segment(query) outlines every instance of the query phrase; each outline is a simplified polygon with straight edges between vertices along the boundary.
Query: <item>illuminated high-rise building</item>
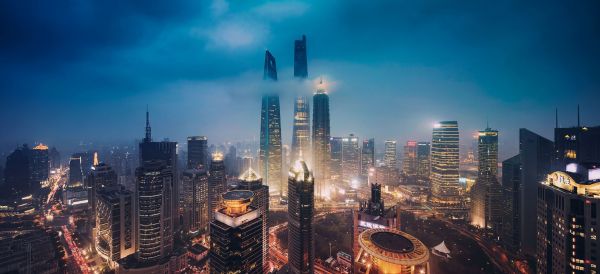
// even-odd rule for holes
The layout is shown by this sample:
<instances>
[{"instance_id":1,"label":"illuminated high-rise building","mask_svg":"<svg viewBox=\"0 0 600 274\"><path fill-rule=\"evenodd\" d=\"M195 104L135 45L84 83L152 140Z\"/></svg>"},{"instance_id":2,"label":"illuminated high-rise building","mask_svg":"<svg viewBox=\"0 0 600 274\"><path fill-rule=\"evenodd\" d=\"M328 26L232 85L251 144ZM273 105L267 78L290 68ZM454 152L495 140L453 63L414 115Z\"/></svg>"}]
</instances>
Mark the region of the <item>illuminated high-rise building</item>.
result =
<instances>
[{"instance_id":1,"label":"illuminated high-rise building","mask_svg":"<svg viewBox=\"0 0 600 274\"><path fill-rule=\"evenodd\" d=\"M33 182L40 182L44 181L48 179L50 165L49 164L49 151L47 146L42 144L38 144L38 145L34 147L31 151L31 164L30 162L31 173L30 177Z\"/></svg>"},{"instance_id":2,"label":"illuminated high-rise building","mask_svg":"<svg viewBox=\"0 0 600 274\"><path fill-rule=\"evenodd\" d=\"M174 219L172 207L173 191L172 187L174 178L171 168L163 161L155 160L157 161L147 161L140 167L136 169L136 179L135 206L136 212L135 216L136 220L135 224L136 230L137 260L141 262L153 263L157 263L171 253L173 249L173 227Z\"/></svg>"},{"instance_id":3,"label":"illuminated high-rise building","mask_svg":"<svg viewBox=\"0 0 600 274\"><path fill-rule=\"evenodd\" d=\"M361 159L361 176L365 177L366 179L369 175L369 171L373 168L374 168L375 162L375 147L374 140L375 139L371 138L367 140L363 140L362 144Z\"/></svg>"},{"instance_id":4,"label":"illuminated high-rise building","mask_svg":"<svg viewBox=\"0 0 600 274\"><path fill-rule=\"evenodd\" d=\"M343 146L342 137L330 137L329 144L330 153L329 158L330 163L329 164L328 169L331 180L341 180L342 174L342 148Z\"/></svg>"},{"instance_id":5,"label":"illuminated high-rise building","mask_svg":"<svg viewBox=\"0 0 600 274\"><path fill-rule=\"evenodd\" d=\"M60 154L56 148L57 147L52 147L49 151L49 156L50 168L53 169L57 169L61 167L61 158Z\"/></svg>"},{"instance_id":6,"label":"illuminated high-rise building","mask_svg":"<svg viewBox=\"0 0 600 274\"><path fill-rule=\"evenodd\" d=\"M302 34L302 40L295 40L294 47L294 76L300 78L308 78L307 59L307 55L306 36Z\"/></svg>"},{"instance_id":7,"label":"illuminated high-rise building","mask_svg":"<svg viewBox=\"0 0 600 274\"><path fill-rule=\"evenodd\" d=\"M521 242L521 249L525 255L534 257L536 250L536 236L538 233L536 223L530 220L536 220L537 206L536 200L538 193L539 184L546 179L547 174L551 172L551 165L553 153L553 142L535 133L521 127L519 134L519 148L521 169L520 208Z\"/></svg>"},{"instance_id":8,"label":"illuminated high-rise building","mask_svg":"<svg viewBox=\"0 0 600 274\"><path fill-rule=\"evenodd\" d=\"M321 81L317 90L313 97L312 148L312 155L313 159L312 163L316 186L316 195L320 197L322 194L325 182L329 177L328 169L330 152L329 147L330 136L329 97L321 79Z\"/></svg>"},{"instance_id":9,"label":"illuminated high-rise building","mask_svg":"<svg viewBox=\"0 0 600 274\"><path fill-rule=\"evenodd\" d=\"M237 186L234 190L248 190L254 192L254 198L252 201L251 206L258 210L262 220L262 239L263 241L262 246L263 266L264 273L269 272L269 263L267 259L269 255L268 215L269 211L269 187L262 184L262 179L253 169L249 168L239 178Z\"/></svg>"},{"instance_id":10,"label":"illuminated high-rise building","mask_svg":"<svg viewBox=\"0 0 600 274\"><path fill-rule=\"evenodd\" d=\"M227 192L222 195L223 205L215 213L215 218L210 225L210 235L211 239L209 256L210 260L210 273L245 273L254 274L263 273L263 261L267 258L263 258L262 247L263 243L262 224L262 219L258 210L250 205L255 197L252 191L242 190L236 190Z\"/></svg>"},{"instance_id":11,"label":"illuminated high-rise building","mask_svg":"<svg viewBox=\"0 0 600 274\"><path fill-rule=\"evenodd\" d=\"M81 185L83 185L83 176L82 165L82 161L81 157L77 156L73 156L70 158L69 165L69 175L68 186Z\"/></svg>"},{"instance_id":12,"label":"illuminated high-rise building","mask_svg":"<svg viewBox=\"0 0 600 274\"><path fill-rule=\"evenodd\" d=\"M409 234L395 229L381 228L367 229L359 235L358 241L360 248L355 260L354 273L363 274L369 273L374 274L394 273L403 274L429 274L429 249L420 240Z\"/></svg>"},{"instance_id":13,"label":"illuminated high-rise building","mask_svg":"<svg viewBox=\"0 0 600 274\"><path fill-rule=\"evenodd\" d=\"M592 163L583 164L569 163L564 171L557 171L550 173L544 181L538 186L537 197L537 215L536 222L529 221L537 225L536 230L536 267L537 273L597 273L600 261L598 256L599 248L598 232L599 226L597 222L600 209L600 164Z\"/></svg>"},{"instance_id":14,"label":"illuminated high-rise building","mask_svg":"<svg viewBox=\"0 0 600 274\"><path fill-rule=\"evenodd\" d=\"M461 195L461 188L459 184L459 136L458 123L455 121L444 121L435 125L433 129L433 133L431 149L431 182L432 192L431 203L433 208L448 215L459 217L464 217L465 213L465 202Z\"/></svg>"},{"instance_id":15,"label":"illuminated high-rise building","mask_svg":"<svg viewBox=\"0 0 600 274\"><path fill-rule=\"evenodd\" d=\"M260 142L259 162L260 170L265 184L269 186L271 191L279 195L283 194L283 189L281 185L282 173L282 153L280 107L279 96L275 93L269 93L262 96L261 119ZM271 81L277 81L277 74L275 58L268 50L265 54L264 75L264 80Z\"/></svg>"},{"instance_id":16,"label":"illuminated high-rise building","mask_svg":"<svg viewBox=\"0 0 600 274\"><path fill-rule=\"evenodd\" d=\"M93 240L96 252L105 260L111 268L115 268L117 261L130 255L136 253L134 220L135 216L134 205L134 194L120 186L113 188L102 188L96 191L97 202L94 217L96 226Z\"/></svg>"},{"instance_id":17,"label":"illuminated high-rise building","mask_svg":"<svg viewBox=\"0 0 600 274\"><path fill-rule=\"evenodd\" d=\"M290 169L288 181L289 198L288 199L288 260L289 268L291 273L314 273L315 250L314 219L314 186L315 182L312 174L304 161L299 160L295 162L294 166Z\"/></svg>"},{"instance_id":18,"label":"illuminated high-rise building","mask_svg":"<svg viewBox=\"0 0 600 274\"><path fill-rule=\"evenodd\" d=\"M177 142L173 142L166 140L157 142L152 139L149 117L149 112L146 110L146 120L145 137L142 142L139 143L139 165L143 166L145 162L154 161L163 161L171 171L173 178L169 183L171 184L169 192L171 196L168 200L173 204L168 207L172 210L171 216L179 216L179 182L177 174L178 174L177 149ZM174 222L174 230L179 230L179 222Z\"/></svg>"},{"instance_id":19,"label":"illuminated high-rise building","mask_svg":"<svg viewBox=\"0 0 600 274\"><path fill-rule=\"evenodd\" d=\"M516 155L502 162L502 169L503 207L501 241L503 247L512 252L516 252L520 249L521 226L520 214L521 208L520 203L521 187L521 160L520 155Z\"/></svg>"},{"instance_id":20,"label":"illuminated high-rise building","mask_svg":"<svg viewBox=\"0 0 600 274\"><path fill-rule=\"evenodd\" d=\"M119 189L117 174L112 167L104 163L96 163L92 168L91 173L85 178L88 195L88 212L89 216L90 226L93 229L97 228L96 223L97 194L99 190L106 189L110 189L115 190Z\"/></svg>"},{"instance_id":21,"label":"illuminated high-rise building","mask_svg":"<svg viewBox=\"0 0 600 274\"><path fill-rule=\"evenodd\" d=\"M208 152L208 141L206 136L191 136L187 138L188 154L187 165L187 169L198 169L201 167L208 170L208 166L210 158Z\"/></svg>"},{"instance_id":22,"label":"illuminated high-rise building","mask_svg":"<svg viewBox=\"0 0 600 274\"><path fill-rule=\"evenodd\" d=\"M417 174L417 142L415 141L407 141L406 145L404 146L403 169L403 173L407 176L411 177L415 177Z\"/></svg>"},{"instance_id":23,"label":"illuminated high-rise building","mask_svg":"<svg viewBox=\"0 0 600 274\"><path fill-rule=\"evenodd\" d=\"M342 177L343 181L348 182L355 180L359 177L360 173L360 153L359 138L351 134L347 137L342 138L342 163L341 161L342 169Z\"/></svg>"},{"instance_id":24,"label":"illuminated high-rise building","mask_svg":"<svg viewBox=\"0 0 600 274\"><path fill-rule=\"evenodd\" d=\"M212 160L210 166L208 184L208 188L209 220L214 220L215 213L220 207L222 195L224 193L227 191L227 181L225 171L224 160L223 153L217 152L212 154Z\"/></svg>"},{"instance_id":25,"label":"illuminated high-rise building","mask_svg":"<svg viewBox=\"0 0 600 274\"><path fill-rule=\"evenodd\" d=\"M576 127L560 128L556 127L554 130L554 148L555 152L553 165L555 169L564 169L565 166L570 163L579 163L600 162L600 126L590 127L582 126L578 124Z\"/></svg>"},{"instance_id":26,"label":"illuminated high-rise building","mask_svg":"<svg viewBox=\"0 0 600 274\"><path fill-rule=\"evenodd\" d=\"M431 144L428 142L418 142L417 145L417 182L421 184L429 184L430 180L430 156Z\"/></svg>"},{"instance_id":27,"label":"illuminated high-rise building","mask_svg":"<svg viewBox=\"0 0 600 274\"><path fill-rule=\"evenodd\" d=\"M396 141L392 140L386 140L384 144L385 144L384 161L385 166L392 168L397 168L397 152Z\"/></svg>"},{"instance_id":28,"label":"illuminated high-rise building","mask_svg":"<svg viewBox=\"0 0 600 274\"><path fill-rule=\"evenodd\" d=\"M293 162L299 159L311 159L311 155L310 132L310 108L308 98L304 96L300 96L295 99L294 112L293 132L292 141L292 148L291 161Z\"/></svg>"},{"instance_id":29,"label":"illuminated high-rise building","mask_svg":"<svg viewBox=\"0 0 600 274\"><path fill-rule=\"evenodd\" d=\"M501 231L502 217L502 188L498 180L498 131L488 128L478 133L478 176L475 184L471 189L471 209L470 214L471 220L471 224L483 228L489 228L498 233Z\"/></svg>"},{"instance_id":30,"label":"illuminated high-rise building","mask_svg":"<svg viewBox=\"0 0 600 274\"><path fill-rule=\"evenodd\" d=\"M188 169L183 172L182 179L183 220L183 228L186 233L206 232L208 230L209 222L209 202L208 195L209 191L208 174L205 168L200 169Z\"/></svg>"}]
</instances>

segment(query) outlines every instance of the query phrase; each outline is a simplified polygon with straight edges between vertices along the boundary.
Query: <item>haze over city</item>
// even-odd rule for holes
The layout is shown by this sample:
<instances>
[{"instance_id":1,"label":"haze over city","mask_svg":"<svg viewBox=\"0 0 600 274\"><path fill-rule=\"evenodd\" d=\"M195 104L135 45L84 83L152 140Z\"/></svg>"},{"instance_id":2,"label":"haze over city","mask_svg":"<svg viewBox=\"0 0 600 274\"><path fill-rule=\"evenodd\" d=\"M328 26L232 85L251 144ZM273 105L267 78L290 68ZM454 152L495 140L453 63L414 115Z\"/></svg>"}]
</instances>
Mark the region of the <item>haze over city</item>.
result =
<instances>
[{"instance_id":1,"label":"haze over city","mask_svg":"<svg viewBox=\"0 0 600 274\"><path fill-rule=\"evenodd\" d=\"M141 0L44 2L24 0L0 2L0 274L443 274L466 273L507 274L596 274L600 265L600 222L600 118L596 106L600 99L600 1L493 2L475 1L321 1Z\"/></svg>"},{"instance_id":2,"label":"haze over city","mask_svg":"<svg viewBox=\"0 0 600 274\"><path fill-rule=\"evenodd\" d=\"M362 1L290 1L237 3L219 0L212 1L153 1L152 5L136 1L118 3L101 1L62 3L7 2L1 4L0 49L1 124L6 128L0 138L5 147L12 147L24 141L59 143L67 147L78 142L130 141L142 132L145 107L149 105L156 137L182 141L188 135L205 134L216 140L231 141L258 138L260 95L264 89L261 77L263 52L267 48L276 56L279 69L283 142L290 143L293 98L297 93L312 94L315 87L299 86L293 78L292 40L303 34L307 35L309 76L315 83L320 76L331 85L333 134L400 140L427 139L436 120L459 120L462 137L468 137L488 123L500 131L501 159L517 151L517 131L519 127L528 127L549 138L554 124L554 109L559 108L559 125L570 126L576 125L576 105L580 104L583 124L598 124L600 117L594 114L595 103L600 99L599 58L598 3L592 0L574 3L551 1L538 4L513 1L486 3L472 0L457 6L448 1L427 1L423 2L385 1L377 5Z\"/></svg>"}]
</instances>

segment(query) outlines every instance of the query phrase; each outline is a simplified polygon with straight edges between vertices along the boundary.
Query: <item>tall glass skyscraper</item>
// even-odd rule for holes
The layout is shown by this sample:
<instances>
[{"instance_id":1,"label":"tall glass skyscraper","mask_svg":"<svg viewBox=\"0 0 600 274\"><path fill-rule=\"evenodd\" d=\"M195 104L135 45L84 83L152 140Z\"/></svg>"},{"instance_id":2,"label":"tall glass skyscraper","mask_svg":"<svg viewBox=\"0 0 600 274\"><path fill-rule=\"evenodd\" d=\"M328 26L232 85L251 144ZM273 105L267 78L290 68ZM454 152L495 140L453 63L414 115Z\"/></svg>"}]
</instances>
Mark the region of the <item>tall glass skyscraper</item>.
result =
<instances>
[{"instance_id":1,"label":"tall glass skyscraper","mask_svg":"<svg viewBox=\"0 0 600 274\"><path fill-rule=\"evenodd\" d=\"M136 174L137 180L135 198L136 217L137 251L137 257L140 262L157 262L161 259L169 255L173 249L173 234L172 196L172 183L174 176L170 167L163 161L155 160L157 161L145 161L143 165L136 170Z\"/></svg>"},{"instance_id":2,"label":"tall glass skyscraper","mask_svg":"<svg viewBox=\"0 0 600 274\"><path fill-rule=\"evenodd\" d=\"M227 182L224 163L224 158L222 153L217 152L213 154L212 159L210 166L208 184L209 218L210 221L214 220L215 212L218 210L221 203L222 202L221 195L227 191Z\"/></svg>"},{"instance_id":3,"label":"tall glass skyscraper","mask_svg":"<svg viewBox=\"0 0 600 274\"><path fill-rule=\"evenodd\" d=\"M323 188L326 178L328 178L329 152L330 130L329 103L329 97L327 94L322 81L313 97L313 117L312 146L314 173L316 184L316 196L322 196L323 192Z\"/></svg>"},{"instance_id":4,"label":"tall glass skyscraper","mask_svg":"<svg viewBox=\"0 0 600 274\"><path fill-rule=\"evenodd\" d=\"M471 191L472 202L471 207L471 224L484 228L490 228L497 232L500 232L502 213L502 189L497 178L498 174L498 131L488 128L478 133L478 175L477 180Z\"/></svg>"},{"instance_id":5,"label":"tall glass skyscraper","mask_svg":"<svg viewBox=\"0 0 600 274\"><path fill-rule=\"evenodd\" d=\"M397 168L397 150L396 141L392 140L386 140L385 142L384 163L386 167L393 168Z\"/></svg>"},{"instance_id":6,"label":"tall glass skyscraper","mask_svg":"<svg viewBox=\"0 0 600 274\"><path fill-rule=\"evenodd\" d=\"M234 190L246 190L254 192L254 198L252 201L251 206L258 210L262 220L262 255L264 259L263 262L263 272L268 274L270 265L268 260L269 252L268 216L269 210L269 187L262 184L262 179L253 169L249 168L239 177L238 185Z\"/></svg>"},{"instance_id":7,"label":"tall glass skyscraper","mask_svg":"<svg viewBox=\"0 0 600 274\"><path fill-rule=\"evenodd\" d=\"M342 146L343 148L342 141L343 137L330 137L329 146L330 151L329 160L329 164L328 168L330 179L334 180L340 180L342 175Z\"/></svg>"},{"instance_id":8,"label":"tall glass skyscraper","mask_svg":"<svg viewBox=\"0 0 600 274\"><path fill-rule=\"evenodd\" d=\"M373 168L374 167L375 159L375 147L374 140L375 139L371 138L367 140L363 140L362 144L361 159L361 176L366 177L364 178L368 177L369 173L369 169Z\"/></svg>"},{"instance_id":9,"label":"tall glass skyscraper","mask_svg":"<svg viewBox=\"0 0 600 274\"><path fill-rule=\"evenodd\" d=\"M459 133L457 121L442 121L433 127L433 133L431 149L431 172L432 194L431 201L432 207L442 212L452 216L463 217L465 213L464 202L461 196L461 191L459 183Z\"/></svg>"},{"instance_id":10,"label":"tall glass skyscraper","mask_svg":"<svg viewBox=\"0 0 600 274\"><path fill-rule=\"evenodd\" d=\"M315 250L314 227L314 178L304 161L296 161L293 167L290 169L288 181L289 196L288 203L288 262L291 273L314 273Z\"/></svg>"},{"instance_id":11,"label":"tall glass skyscraper","mask_svg":"<svg viewBox=\"0 0 600 274\"><path fill-rule=\"evenodd\" d=\"M431 144L428 142L418 142L417 145L417 182L420 184L429 184L430 178L430 156Z\"/></svg>"},{"instance_id":12,"label":"tall glass skyscraper","mask_svg":"<svg viewBox=\"0 0 600 274\"><path fill-rule=\"evenodd\" d=\"M303 35L301 40L295 40L294 47L294 76L301 78L307 78L308 74L307 65L307 56L306 37L307 36Z\"/></svg>"},{"instance_id":13,"label":"tall glass skyscraper","mask_svg":"<svg viewBox=\"0 0 600 274\"><path fill-rule=\"evenodd\" d=\"M350 134L350 135L342 139L342 179L346 182L350 182L357 179L360 173L360 152L359 139L354 134Z\"/></svg>"},{"instance_id":14,"label":"tall glass skyscraper","mask_svg":"<svg viewBox=\"0 0 600 274\"><path fill-rule=\"evenodd\" d=\"M268 185L271 191L278 194L283 195L281 182L282 174L282 155L280 107L279 96L270 92L262 97L261 118L260 145L259 161L260 171L266 185ZM268 50L265 54L264 75L264 80L273 81L277 81L277 74L275 58Z\"/></svg>"},{"instance_id":15,"label":"tall glass skyscraper","mask_svg":"<svg viewBox=\"0 0 600 274\"><path fill-rule=\"evenodd\" d=\"M291 158L292 162L301 158L305 160L311 160L310 145L310 107L309 103L308 98L304 96L300 96L295 99L294 112L293 132L292 143L292 154Z\"/></svg>"},{"instance_id":16,"label":"tall glass skyscraper","mask_svg":"<svg viewBox=\"0 0 600 274\"><path fill-rule=\"evenodd\" d=\"M208 142L206 136L191 136L187 138L188 153L187 166L188 169L198 169L202 166L203 168L208 169L209 160L210 158L208 154Z\"/></svg>"},{"instance_id":17,"label":"tall glass skyscraper","mask_svg":"<svg viewBox=\"0 0 600 274\"><path fill-rule=\"evenodd\" d=\"M411 178L416 176L417 170L417 142L415 141L407 141L406 145L404 146L403 169L403 173Z\"/></svg>"}]
</instances>

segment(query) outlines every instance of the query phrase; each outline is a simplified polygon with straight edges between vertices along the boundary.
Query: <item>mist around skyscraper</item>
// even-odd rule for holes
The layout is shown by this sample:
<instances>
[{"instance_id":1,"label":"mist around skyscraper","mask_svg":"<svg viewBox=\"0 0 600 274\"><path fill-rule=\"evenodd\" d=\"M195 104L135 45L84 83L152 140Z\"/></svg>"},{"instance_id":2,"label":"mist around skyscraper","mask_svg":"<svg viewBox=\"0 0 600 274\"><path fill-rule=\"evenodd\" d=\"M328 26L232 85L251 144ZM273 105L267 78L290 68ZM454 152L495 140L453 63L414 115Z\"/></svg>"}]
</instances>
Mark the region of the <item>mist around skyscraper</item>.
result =
<instances>
[{"instance_id":1,"label":"mist around skyscraper","mask_svg":"<svg viewBox=\"0 0 600 274\"><path fill-rule=\"evenodd\" d=\"M240 273L371 274L520 273L599 273L600 262L598 213L600 209L600 118L595 107L600 98L600 53L599 4L591 1L528 3L515 1L478 3L323 1L234 2L229 0L158 2L30 3L15 1L0 2L0 133L0 273L135 274Z\"/></svg>"}]
</instances>

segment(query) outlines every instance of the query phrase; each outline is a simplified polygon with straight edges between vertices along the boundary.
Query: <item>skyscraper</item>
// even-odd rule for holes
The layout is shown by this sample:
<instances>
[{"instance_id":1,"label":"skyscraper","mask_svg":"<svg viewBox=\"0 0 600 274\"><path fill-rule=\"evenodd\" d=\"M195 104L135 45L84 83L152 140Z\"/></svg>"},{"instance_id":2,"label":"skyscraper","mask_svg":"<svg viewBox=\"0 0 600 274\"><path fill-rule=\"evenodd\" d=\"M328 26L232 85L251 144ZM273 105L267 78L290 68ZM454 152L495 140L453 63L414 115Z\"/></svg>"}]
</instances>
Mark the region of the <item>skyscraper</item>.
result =
<instances>
[{"instance_id":1,"label":"skyscraper","mask_svg":"<svg viewBox=\"0 0 600 274\"><path fill-rule=\"evenodd\" d=\"M49 151L49 157L50 167L51 169L55 169L60 168L61 164L61 159L60 154L56 148L57 147L52 147Z\"/></svg>"},{"instance_id":2,"label":"skyscraper","mask_svg":"<svg viewBox=\"0 0 600 274\"><path fill-rule=\"evenodd\" d=\"M351 134L347 137L342 138L342 177L343 181L348 182L355 180L359 177L360 171L360 153L359 138Z\"/></svg>"},{"instance_id":3,"label":"skyscraper","mask_svg":"<svg viewBox=\"0 0 600 274\"><path fill-rule=\"evenodd\" d=\"M407 141L406 145L404 146L403 169L403 173L407 176L411 177L415 177L417 173L417 142L415 141Z\"/></svg>"},{"instance_id":4,"label":"skyscraper","mask_svg":"<svg viewBox=\"0 0 600 274\"><path fill-rule=\"evenodd\" d=\"M271 191L280 195L284 194L281 183L282 173L282 151L279 94L268 93L262 97L261 118L260 145L259 161L260 171L265 182L269 186ZM277 72L275 59L268 50L265 54L264 75L264 80L277 81Z\"/></svg>"},{"instance_id":5,"label":"skyscraper","mask_svg":"<svg viewBox=\"0 0 600 274\"><path fill-rule=\"evenodd\" d=\"M329 144L330 153L329 158L329 164L328 169L331 180L340 180L342 176L342 148L343 146L342 137L330 137Z\"/></svg>"},{"instance_id":6,"label":"skyscraper","mask_svg":"<svg viewBox=\"0 0 600 274\"><path fill-rule=\"evenodd\" d=\"M551 164L553 153L553 142L526 129L521 128L519 132L519 139L520 137L519 147L521 162L521 187L520 206L521 212L520 216L521 220L521 246L524 253L531 256L535 256L536 248L536 240L537 230L536 223L530 220L536 220L536 199L538 191L539 182L543 181L551 169Z\"/></svg>"},{"instance_id":7,"label":"skyscraper","mask_svg":"<svg viewBox=\"0 0 600 274\"><path fill-rule=\"evenodd\" d=\"M501 241L503 246L511 252L517 252L520 247L521 222L520 217L521 205L520 207L521 181L521 160L520 155L516 155L502 162L502 179L503 197L504 201L502 204L503 208Z\"/></svg>"},{"instance_id":8,"label":"skyscraper","mask_svg":"<svg viewBox=\"0 0 600 274\"><path fill-rule=\"evenodd\" d=\"M295 40L294 47L294 76L300 78L307 78L308 74L307 63L307 57L306 36L302 35L302 40Z\"/></svg>"},{"instance_id":9,"label":"skyscraper","mask_svg":"<svg viewBox=\"0 0 600 274\"><path fill-rule=\"evenodd\" d=\"M220 207L222 194L227 191L227 181L225 171L224 161L222 153L217 152L212 155L212 160L210 166L208 185L209 220L213 221L216 212Z\"/></svg>"},{"instance_id":10,"label":"skyscraper","mask_svg":"<svg viewBox=\"0 0 600 274\"><path fill-rule=\"evenodd\" d=\"M177 153L177 142L172 142L167 140L158 142L153 141L152 137L148 111L146 111L146 120L145 137L141 143L139 143L139 165L143 166L145 162L152 161L163 161L171 170L171 174L173 174L173 178L168 182L171 184L169 192L171 196L168 200L173 204L168 207L172 210L171 216L178 216L179 204L179 182L177 174L178 174ZM179 222L174 222L174 228L175 230L179 229Z\"/></svg>"},{"instance_id":11,"label":"skyscraper","mask_svg":"<svg viewBox=\"0 0 600 274\"><path fill-rule=\"evenodd\" d=\"M139 262L155 263L169 255L173 249L173 234L172 186L173 176L172 169L167 165L165 161L152 160L150 161L145 161L144 164L136 169L136 185L135 202L136 214L137 256Z\"/></svg>"},{"instance_id":12,"label":"skyscraper","mask_svg":"<svg viewBox=\"0 0 600 274\"><path fill-rule=\"evenodd\" d=\"M38 183L44 181L48 179L50 165L49 164L49 155L48 146L41 144L36 145L31 151L31 180Z\"/></svg>"},{"instance_id":13,"label":"skyscraper","mask_svg":"<svg viewBox=\"0 0 600 274\"><path fill-rule=\"evenodd\" d=\"M78 185L82 185L83 183L83 179L82 162L81 157L73 157L73 155L70 159L69 166L69 177L68 184L69 186Z\"/></svg>"},{"instance_id":14,"label":"skyscraper","mask_svg":"<svg viewBox=\"0 0 600 274\"><path fill-rule=\"evenodd\" d=\"M119 189L117 174L116 173L111 166L107 165L104 163L98 163L92 167L90 174L85 178L88 195L88 205L90 226L94 229L96 229L97 211L97 195L98 191L105 188L109 188L114 190Z\"/></svg>"},{"instance_id":15,"label":"skyscraper","mask_svg":"<svg viewBox=\"0 0 600 274\"><path fill-rule=\"evenodd\" d=\"M498 173L498 131L488 128L478 133L478 175L477 180L471 191L472 196L471 213L471 224L484 228L491 228L496 232L500 232L502 209L502 189L497 179Z\"/></svg>"},{"instance_id":16,"label":"skyscraper","mask_svg":"<svg viewBox=\"0 0 600 274\"><path fill-rule=\"evenodd\" d=\"M96 192L97 202L96 206L97 210L94 211L94 216L96 227L94 234L94 245L97 252L104 260L106 260L111 268L115 268L116 262L121 259L135 253L135 233L134 220L135 216L134 207L134 195L119 185L115 189L104 188L100 189Z\"/></svg>"},{"instance_id":17,"label":"skyscraper","mask_svg":"<svg viewBox=\"0 0 600 274\"><path fill-rule=\"evenodd\" d=\"M295 162L294 166L290 169L288 181L289 198L288 201L288 262L291 273L314 273L315 250L314 233L314 179L312 174L304 161L299 160Z\"/></svg>"},{"instance_id":18,"label":"skyscraper","mask_svg":"<svg viewBox=\"0 0 600 274\"><path fill-rule=\"evenodd\" d=\"M537 224L536 273L597 273L599 260L598 255L598 226L597 221L600 208L600 164L592 163L584 164L570 163L565 170L552 172L539 186L537 193L537 222L529 222Z\"/></svg>"},{"instance_id":19,"label":"skyscraper","mask_svg":"<svg viewBox=\"0 0 600 274\"><path fill-rule=\"evenodd\" d=\"M361 159L361 175L365 178L367 178L369 174L369 169L374 168L375 160L375 147L374 140L375 139L371 138L367 140L363 140L362 144Z\"/></svg>"},{"instance_id":20,"label":"skyscraper","mask_svg":"<svg viewBox=\"0 0 600 274\"><path fill-rule=\"evenodd\" d=\"M292 162L293 162L301 158L307 160L311 159L310 142L310 108L308 98L304 96L300 96L295 99L294 112L293 134L292 139L292 154L291 158Z\"/></svg>"},{"instance_id":21,"label":"skyscraper","mask_svg":"<svg viewBox=\"0 0 600 274\"><path fill-rule=\"evenodd\" d=\"M263 242L262 225L262 219L258 210L251 206L254 196L253 191L235 190L223 194L224 206L215 212L215 219L211 222L210 229L211 243L209 255L210 257L210 273L246 273L253 274L263 273L263 259L262 246Z\"/></svg>"},{"instance_id":22,"label":"skyscraper","mask_svg":"<svg viewBox=\"0 0 600 274\"><path fill-rule=\"evenodd\" d=\"M417 145L417 182L420 184L429 184L430 180L430 154L431 146L429 142L418 142Z\"/></svg>"},{"instance_id":23,"label":"skyscraper","mask_svg":"<svg viewBox=\"0 0 600 274\"><path fill-rule=\"evenodd\" d=\"M262 180L256 172L250 168L239 177L238 185L234 190L248 190L254 192L254 198L251 204L251 206L258 210L262 220L262 246L263 266L264 273L269 272L269 263L267 259L269 252L268 216L269 210L269 187L262 184Z\"/></svg>"},{"instance_id":24,"label":"skyscraper","mask_svg":"<svg viewBox=\"0 0 600 274\"><path fill-rule=\"evenodd\" d=\"M208 169L209 159L207 137L205 136L191 136L187 138L188 153L187 166L188 169L199 169L201 165L206 169Z\"/></svg>"},{"instance_id":25,"label":"skyscraper","mask_svg":"<svg viewBox=\"0 0 600 274\"><path fill-rule=\"evenodd\" d=\"M201 169L188 169L183 172L182 179L183 213L183 224L184 232L188 233L205 232L208 230L209 222L209 202L208 198L209 188L209 180L207 171L203 168Z\"/></svg>"},{"instance_id":26,"label":"skyscraper","mask_svg":"<svg viewBox=\"0 0 600 274\"><path fill-rule=\"evenodd\" d=\"M16 148L6 159L6 164L4 172L5 183L1 186L6 187L0 191L0 196L9 199L19 199L32 193L40 184L34 184L30 179L30 148L26 145Z\"/></svg>"},{"instance_id":27,"label":"skyscraper","mask_svg":"<svg viewBox=\"0 0 600 274\"><path fill-rule=\"evenodd\" d=\"M385 143L385 147L384 162L385 166L392 168L397 168L397 154L396 141L390 140L386 140Z\"/></svg>"},{"instance_id":28,"label":"skyscraper","mask_svg":"<svg viewBox=\"0 0 600 274\"><path fill-rule=\"evenodd\" d=\"M321 80L319 87L313 97L313 119L312 142L313 147L312 152L313 160L312 162L316 185L316 196L322 196L323 187L325 183L325 180L329 178L328 168L329 162L330 123L329 110L329 97Z\"/></svg>"},{"instance_id":29,"label":"skyscraper","mask_svg":"<svg viewBox=\"0 0 600 274\"><path fill-rule=\"evenodd\" d=\"M433 133L431 151L431 177L432 191L431 204L437 210L446 214L457 217L465 217L464 199L460 196L459 173L459 138L458 123L455 121L444 121L435 125L433 129Z\"/></svg>"},{"instance_id":30,"label":"skyscraper","mask_svg":"<svg viewBox=\"0 0 600 274\"><path fill-rule=\"evenodd\" d=\"M581 163L600 162L600 126L588 127L578 125L577 127L561 128L555 128L554 133L554 148L555 152L554 159L554 169L564 169L567 164L572 163Z\"/></svg>"}]
</instances>

